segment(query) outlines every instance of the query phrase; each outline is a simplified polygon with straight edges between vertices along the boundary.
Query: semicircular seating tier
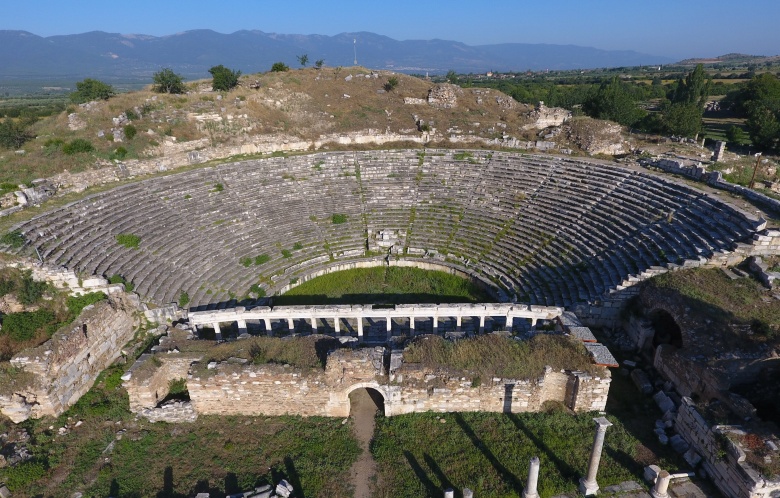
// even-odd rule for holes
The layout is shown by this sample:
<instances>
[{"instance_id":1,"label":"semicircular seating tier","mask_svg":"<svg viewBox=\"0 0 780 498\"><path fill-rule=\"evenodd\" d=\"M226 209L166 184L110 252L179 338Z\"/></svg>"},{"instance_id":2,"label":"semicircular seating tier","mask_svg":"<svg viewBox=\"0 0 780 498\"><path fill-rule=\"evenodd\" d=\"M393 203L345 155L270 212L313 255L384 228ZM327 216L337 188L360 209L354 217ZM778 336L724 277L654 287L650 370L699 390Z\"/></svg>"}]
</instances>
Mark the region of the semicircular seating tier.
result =
<instances>
[{"instance_id":1,"label":"semicircular seating tier","mask_svg":"<svg viewBox=\"0 0 780 498\"><path fill-rule=\"evenodd\" d=\"M491 283L505 296L533 304L565 306L598 298L643 272L693 260L700 261L731 250L735 242L750 239L760 222L702 192L642 171L566 158L481 151L395 151L338 152L254 160L198 169L141 181L100 193L36 217L17 227L46 262L63 265L86 274L123 275L142 295L159 304L175 301L184 290L194 307L244 298L254 283L270 294L327 267L354 261L396 259L435 263L460 269ZM118 234L130 234L141 238L137 249L118 244Z\"/></svg>"}]
</instances>

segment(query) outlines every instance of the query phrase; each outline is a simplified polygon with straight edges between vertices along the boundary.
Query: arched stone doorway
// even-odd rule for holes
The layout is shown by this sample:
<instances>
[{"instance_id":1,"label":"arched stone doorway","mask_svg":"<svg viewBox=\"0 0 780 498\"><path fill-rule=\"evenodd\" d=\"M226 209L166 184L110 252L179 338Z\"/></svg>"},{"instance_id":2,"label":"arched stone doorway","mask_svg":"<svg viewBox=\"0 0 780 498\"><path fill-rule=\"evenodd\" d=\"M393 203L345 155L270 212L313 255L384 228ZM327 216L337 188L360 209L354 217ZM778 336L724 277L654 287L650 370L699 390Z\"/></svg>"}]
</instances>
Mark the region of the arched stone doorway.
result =
<instances>
[{"instance_id":1,"label":"arched stone doorway","mask_svg":"<svg viewBox=\"0 0 780 498\"><path fill-rule=\"evenodd\" d=\"M655 309L647 315L655 331L652 342L653 349L656 349L659 345L668 344L678 348L683 348L682 332L680 328L673 316L665 310L659 309Z\"/></svg>"},{"instance_id":2,"label":"arched stone doorway","mask_svg":"<svg viewBox=\"0 0 780 498\"><path fill-rule=\"evenodd\" d=\"M348 396L350 408L350 416L355 417L359 412L366 414L370 413L373 418L377 411L383 415L385 414L385 399L382 393L377 389L370 387L360 387L351 391Z\"/></svg>"}]
</instances>

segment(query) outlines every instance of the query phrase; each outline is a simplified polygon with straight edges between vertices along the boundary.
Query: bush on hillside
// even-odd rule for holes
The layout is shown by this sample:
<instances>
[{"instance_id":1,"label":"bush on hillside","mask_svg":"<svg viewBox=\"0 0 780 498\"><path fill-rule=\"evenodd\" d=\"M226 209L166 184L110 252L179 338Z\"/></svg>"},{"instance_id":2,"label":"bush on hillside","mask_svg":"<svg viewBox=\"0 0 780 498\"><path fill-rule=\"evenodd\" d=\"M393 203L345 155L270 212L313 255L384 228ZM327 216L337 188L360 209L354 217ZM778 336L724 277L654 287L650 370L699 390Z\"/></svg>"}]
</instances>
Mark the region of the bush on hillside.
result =
<instances>
[{"instance_id":1,"label":"bush on hillside","mask_svg":"<svg viewBox=\"0 0 780 498\"><path fill-rule=\"evenodd\" d=\"M186 89L181 76L173 72L173 70L169 68L164 68L153 75L153 90L158 93L181 94L185 93Z\"/></svg>"},{"instance_id":2,"label":"bush on hillside","mask_svg":"<svg viewBox=\"0 0 780 498\"><path fill-rule=\"evenodd\" d=\"M71 101L78 104L99 100L107 100L116 94L112 86L101 81L89 78L87 78L80 82L76 83L76 91L70 94Z\"/></svg>"}]
</instances>

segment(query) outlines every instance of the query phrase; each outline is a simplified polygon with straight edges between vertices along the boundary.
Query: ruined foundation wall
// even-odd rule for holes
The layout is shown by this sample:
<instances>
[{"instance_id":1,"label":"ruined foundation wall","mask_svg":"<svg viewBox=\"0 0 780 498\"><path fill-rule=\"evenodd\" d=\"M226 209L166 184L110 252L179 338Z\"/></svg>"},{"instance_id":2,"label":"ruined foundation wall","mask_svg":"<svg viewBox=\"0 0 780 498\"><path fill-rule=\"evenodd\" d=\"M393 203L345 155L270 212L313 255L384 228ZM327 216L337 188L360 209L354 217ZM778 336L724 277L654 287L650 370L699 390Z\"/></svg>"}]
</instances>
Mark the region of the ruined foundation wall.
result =
<instances>
[{"instance_id":1,"label":"ruined foundation wall","mask_svg":"<svg viewBox=\"0 0 780 498\"><path fill-rule=\"evenodd\" d=\"M780 481L766 480L757 472L745 463L745 453L737 446L724 437L716 435L719 430L717 426L712 428L699 413L690 398L685 397L682 401L675 422L675 429L690 445L692 450L702 457L702 466L722 493L730 498L766 498L780 495Z\"/></svg>"},{"instance_id":2,"label":"ruined foundation wall","mask_svg":"<svg viewBox=\"0 0 780 498\"><path fill-rule=\"evenodd\" d=\"M329 416L342 417L349 415L349 393L356 388L372 388L381 393L385 401L385 414L389 416L420 412L533 412L541 410L543 403L547 401L561 402L578 411L604 410L611 380L608 370L604 369L604 375L598 377L568 372L548 372L538 379L528 380L494 379L474 387L470 379L432 378L423 383L404 381L403 377L391 382L380 377L353 379L348 383L336 382L325 373L303 373L276 365L248 366L237 367L229 364L218 364L211 375L192 375L187 383L191 401L198 414L275 415Z\"/></svg>"},{"instance_id":3,"label":"ruined foundation wall","mask_svg":"<svg viewBox=\"0 0 780 498\"><path fill-rule=\"evenodd\" d=\"M131 411L137 412L145 408L156 407L168 394L171 381L179 379L187 379L191 364L200 359L200 355L154 355L144 354L122 378L126 381L134 377L134 382L125 382L124 386L128 392Z\"/></svg>"},{"instance_id":4,"label":"ruined foundation wall","mask_svg":"<svg viewBox=\"0 0 780 498\"><path fill-rule=\"evenodd\" d=\"M36 381L25 387L18 387L9 392L0 394L0 411L16 423L31 418L39 418L46 415L57 416L65 411L90 389L98 375L121 355L121 348L133 338L135 327L133 313L134 307L123 295L114 295L110 301L103 301L86 308L75 322L57 331L51 339L39 347L19 353L10 360L13 366L33 375Z\"/></svg>"}]
</instances>

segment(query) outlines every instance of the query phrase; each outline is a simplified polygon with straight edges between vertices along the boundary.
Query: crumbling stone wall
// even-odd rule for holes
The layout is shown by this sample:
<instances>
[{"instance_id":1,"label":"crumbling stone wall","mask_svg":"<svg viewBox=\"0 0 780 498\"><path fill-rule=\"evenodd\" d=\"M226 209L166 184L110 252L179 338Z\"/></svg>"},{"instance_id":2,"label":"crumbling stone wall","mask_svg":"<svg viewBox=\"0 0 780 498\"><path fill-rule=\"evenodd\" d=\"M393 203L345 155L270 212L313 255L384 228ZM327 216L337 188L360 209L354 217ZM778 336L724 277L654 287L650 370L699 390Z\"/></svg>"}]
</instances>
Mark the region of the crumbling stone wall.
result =
<instances>
[{"instance_id":1,"label":"crumbling stone wall","mask_svg":"<svg viewBox=\"0 0 780 498\"><path fill-rule=\"evenodd\" d=\"M388 372L384 365L384 348L350 350L345 348L330 353L325 371L305 371L287 366L271 364L253 365L225 362L205 365L194 363L186 382L192 406L198 414L275 415L329 416L344 417L350 415L349 393L360 388L373 388L384 397L386 416L428 411L445 412L481 411L517 413L539 411L547 400L560 402L577 411L604 410L611 379L606 367L598 376L577 372L548 370L538 378L527 380L492 378L477 384L469 378L454 376L444 372L429 372L413 364L403 365L400 361ZM155 406L161 397L156 391L166 385L164 379L173 364L180 369L189 359L172 354L166 356L157 372L148 377L134 378L133 372L124 382L130 396L131 410L138 413Z\"/></svg>"},{"instance_id":2,"label":"crumbling stone wall","mask_svg":"<svg viewBox=\"0 0 780 498\"><path fill-rule=\"evenodd\" d=\"M675 429L702 459L701 465L721 492L729 498L766 498L780 495L780 480L765 479L754 469L745 463L745 454L738 446L726 438L718 435L723 433L725 428L719 426L711 427L697 410L690 398L684 397L675 420Z\"/></svg>"},{"instance_id":3,"label":"crumbling stone wall","mask_svg":"<svg viewBox=\"0 0 780 498\"><path fill-rule=\"evenodd\" d=\"M131 411L137 412L145 408L156 407L169 393L170 381L178 379L187 379L192 362L200 360L201 355L158 355L144 354L139 359L123 376L123 380L134 378L134 382L125 382L125 387L129 395Z\"/></svg>"},{"instance_id":4,"label":"crumbling stone wall","mask_svg":"<svg viewBox=\"0 0 780 498\"><path fill-rule=\"evenodd\" d=\"M107 301L103 301L87 307L75 322L57 331L51 339L39 347L18 354L10 360L13 366L33 375L35 380L25 387L17 387L9 392L0 393L0 411L16 423L31 418L39 418L46 415L57 416L71 406L90 389L99 373L112 364L121 354L121 348L133 338L135 329L134 316L135 306L124 294L115 294Z\"/></svg>"}]
</instances>

